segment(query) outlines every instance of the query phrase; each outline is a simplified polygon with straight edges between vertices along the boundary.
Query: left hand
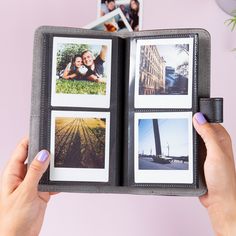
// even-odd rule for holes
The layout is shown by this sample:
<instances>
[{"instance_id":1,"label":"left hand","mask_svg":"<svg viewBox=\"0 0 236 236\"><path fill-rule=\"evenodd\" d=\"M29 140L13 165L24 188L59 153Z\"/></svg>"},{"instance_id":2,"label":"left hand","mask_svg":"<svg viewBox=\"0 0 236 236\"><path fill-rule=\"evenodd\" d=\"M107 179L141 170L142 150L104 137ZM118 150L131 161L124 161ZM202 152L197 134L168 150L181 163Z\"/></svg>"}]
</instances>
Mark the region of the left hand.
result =
<instances>
[{"instance_id":1,"label":"left hand","mask_svg":"<svg viewBox=\"0 0 236 236\"><path fill-rule=\"evenodd\" d=\"M25 163L28 153L28 139L23 139L18 145L9 162L2 174L0 196L0 235L5 235L10 236L14 235L34 236L39 234L43 221L45 212L51 193L47 192L38 192L38 183L49 164L49 151L43 150L37 154L37 155L30 165L28 171Z\"/></svg>"}]
</instances>

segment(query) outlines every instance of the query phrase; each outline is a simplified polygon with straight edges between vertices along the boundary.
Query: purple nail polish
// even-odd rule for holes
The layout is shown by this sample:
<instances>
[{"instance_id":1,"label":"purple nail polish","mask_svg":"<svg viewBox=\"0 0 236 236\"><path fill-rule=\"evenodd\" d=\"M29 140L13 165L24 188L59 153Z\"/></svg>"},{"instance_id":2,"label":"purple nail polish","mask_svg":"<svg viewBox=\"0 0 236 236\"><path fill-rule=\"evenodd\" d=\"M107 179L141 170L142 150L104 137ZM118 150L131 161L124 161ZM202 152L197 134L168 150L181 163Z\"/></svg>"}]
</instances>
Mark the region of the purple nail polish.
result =
<instances>
[{"instance_id":1,"label":"purple nail polish","mask_svg":"<svg viewBox=\"0 0 236 236\"><path fill-rule=\"evenodd\" d=\"M199 112L195 114L195 118L198 123L198 124L202 125L206 123L207 122L203 114Z\"/></svg>"},{"instance_id":2,"label":"purple nail polish","mask_svg":"<svg viewBox=\"0 0 236 236\"><path fill-rule=\"evenodd\" d=\"M37 156L37 160L41 162L45 162L49 156L49 155L48 151L44 150L43 150L39 152Z\"/></svg>"}]
</instances>

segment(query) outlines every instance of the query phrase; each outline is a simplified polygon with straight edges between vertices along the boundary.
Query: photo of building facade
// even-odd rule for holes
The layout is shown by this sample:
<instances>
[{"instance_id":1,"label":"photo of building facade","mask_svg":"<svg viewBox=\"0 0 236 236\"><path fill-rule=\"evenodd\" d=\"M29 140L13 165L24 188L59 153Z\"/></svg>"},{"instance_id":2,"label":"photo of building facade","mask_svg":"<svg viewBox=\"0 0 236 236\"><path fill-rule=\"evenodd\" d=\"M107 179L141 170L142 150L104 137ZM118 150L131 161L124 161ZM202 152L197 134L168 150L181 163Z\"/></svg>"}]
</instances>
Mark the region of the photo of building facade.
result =
<instances>
[{"instance_id":1,"label":"photo of building facade","mask_svg":"<svg viewBox=\"0 0 236 236\"><path fill-rule=\"evenodd\" d=\"M187 94L188 83L188 79L185 72L185 74L184 75L182 67L186 65L182 65L178 67L176 71L176 69L170 66L166 66L165 73L166 74L165 81L165 92L168 94ZM181 68L182 70L181 72L179 68ZM188 67L188 65L185 66Z\"/></svg>"},{"instance_id":2,"label":"photo of building facade","mask_svg":"<svg viewBox=\"0 0 236 236\"><path fill-rule=\"evenodd\" d=\"M139 82L139 94L142 95L153 95L163 93L165 92L165 62L164 58L159 55L158 49L156 45L145 45L140 47L140 53Z\"/></svg>"},{"instance_id":3,"label":"photo of building facade","mask_svg":"<svg viewBox=\"0 0 236 236\"><path fill-rule=\"evenodd\" d=\"M139 80L139 95L184 95L188 94L189 60L189 44L156 44L148 45L143 45L140 47L140 51L139 72L138 76Z\"/></svg>"}]
</instances>

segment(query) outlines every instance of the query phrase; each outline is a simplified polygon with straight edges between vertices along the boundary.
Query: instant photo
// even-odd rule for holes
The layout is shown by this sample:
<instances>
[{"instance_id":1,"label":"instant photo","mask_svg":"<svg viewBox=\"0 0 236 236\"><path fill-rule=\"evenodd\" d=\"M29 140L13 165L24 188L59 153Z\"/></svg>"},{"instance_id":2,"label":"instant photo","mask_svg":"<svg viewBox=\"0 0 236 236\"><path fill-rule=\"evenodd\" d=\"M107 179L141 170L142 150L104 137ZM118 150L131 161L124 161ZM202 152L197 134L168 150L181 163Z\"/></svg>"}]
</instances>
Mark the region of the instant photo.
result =
<instances>
[{"instance_id":1,"label":"instant photo","mask_svg":"<svg viewBox=\"0 0 236 236\"><path fill-rule=\"evenodd\" d=\"M193 74L193 67L194 55L193 51L194 37L190 37L186 38L167 38L153 39L137 40L135 71L135 108L192 108L192 96Z\"/></svg>"},{"instance_id":2,"label":"instant photo","mask_svg":"<svg viewBox=\"0 0 236 236\"><path fill-rule=\"evenodd\" d=\"M135 155L134 159L135 171L135 183L173 183L189 184L193 183L193 146L192 117L192 113L188 112L174 113L161 112L159 113L135 113Z\"/></svg>"},{"instance_id":3,"label":"instant photo","mask_svg":"<svg viewBox=\"0 0 236 236\"><path fill-rule=\"evenodd\" d=\"M102 0L98 0L98 18L110 13L111 12L115 11L116 9L120 9L125 17L128 23L133 31L138 31L142 29L142 14L143 4L143 0L118 0L110 1Z\"/></svg>"},{"instance_id":4,"label":"instant photo","mask_svg":"<svg viewBox=\"0 0 236 236\"><path fill-rule=\"evenodd\" d=\"M110 39L69 38L65 37L53 37L53 44L52 69L51 82L52 80L52 97L51 102L52 106L86 107L105 108L109 108L110 104L111 70L111 51L112 43Z\"/></svg>"},{"instance_id":5,"label":"instant photo","mask_svg":"<svg viewBox=\"0 0 236 236\"><path fill-rule=\"evenodd\" d=\"M117 9L107 14L88 25L83 28L89 29L101 31L112 32L125 32L129 31L131 32L133 31L127 20L124 15L120 8L117 8Z\"/></svg>"},{"instance_id":6,"label":"instant photo","mask_svg":"<svg viewBox=\"0 0 236 236\"><path fill-rule=\"evenodd\" d=\"M59 181L70 181L103 182L108 182L109 166L109 135L110 117L109 113L101 112L83 112L61 111L52 111L51 118L51 156L50 171L50 180Z\"/></svg>"}]
</instances>

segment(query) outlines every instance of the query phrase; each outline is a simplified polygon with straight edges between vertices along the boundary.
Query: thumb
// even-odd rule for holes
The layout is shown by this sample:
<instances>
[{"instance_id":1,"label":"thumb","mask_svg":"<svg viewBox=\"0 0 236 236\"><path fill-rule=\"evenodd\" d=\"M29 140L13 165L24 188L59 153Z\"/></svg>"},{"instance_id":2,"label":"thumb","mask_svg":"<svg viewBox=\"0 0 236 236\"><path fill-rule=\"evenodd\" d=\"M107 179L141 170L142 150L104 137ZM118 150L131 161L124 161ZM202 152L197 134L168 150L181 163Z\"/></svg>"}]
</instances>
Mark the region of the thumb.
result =
<instances>
[{"instance_id":1,"label":"thumb","mask_svg":"<svg viewBox=\"0 0 236 236\"><path fill-rule=\"evenodd\" d=\"M218 124L212 124L208 123L202 113L199 112L194 115L193 119L193 123L194 127L203 140L205 144L208 151L213 150L212 148L216 148L215 151L219 148L224 148L228 149L228 146L231 146L231 141L230 137L228 133L222 125Z\"/></svg>"},{"instance_id":2,"label":"thumb","mask_svg":"<svg viewBox=\"0 0 236 236\"><path fill-rule=\"evenodd\" d=\"M207 150L207 153L211 151L215 153L224 152L224 153L230 155L228 156L233 156L232 151L232 145L230 136L226 130L222 125L218 124L211 124L207 122L202 113L196 113L193 118L193 124L196 130L203 140L206 146Z\"/></svg>"},{"instance_id":3,"label":"thumb","mask_svg":"<svg viewBox=\"0 0 236 236\"><path fill-rule=\"evenodd\" d=\"M193 118L193 123L194 127L199 135L200 135L204 142L207 148L208 145L209 146L210 143L214 142L216 134L215 129L212 125L208 123L203 114L199 112L200 113L196 113Z\"/></svg>"},{"instance_id":4,"label":"thumb","mask_svg":"<svg viewBox=\"0 0 236 236\"><path fill-rule=\"evenodd\" d=\"M43 174L46 170L49 164L49 153L47 150L43 150L39 152L31 163L29 167L26 175L24 181L27 187L37 189L38 184Z\"/></svg>"}]
</instances>

